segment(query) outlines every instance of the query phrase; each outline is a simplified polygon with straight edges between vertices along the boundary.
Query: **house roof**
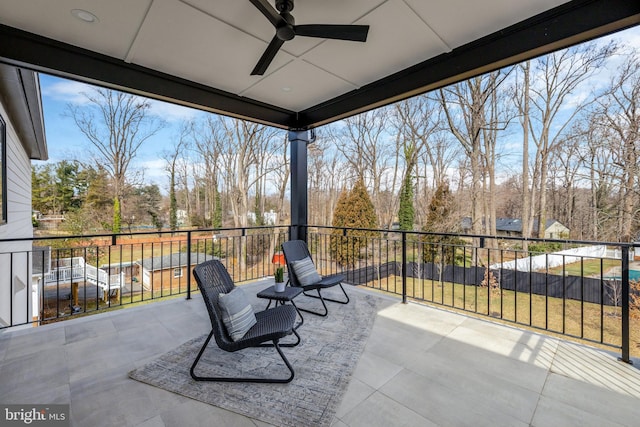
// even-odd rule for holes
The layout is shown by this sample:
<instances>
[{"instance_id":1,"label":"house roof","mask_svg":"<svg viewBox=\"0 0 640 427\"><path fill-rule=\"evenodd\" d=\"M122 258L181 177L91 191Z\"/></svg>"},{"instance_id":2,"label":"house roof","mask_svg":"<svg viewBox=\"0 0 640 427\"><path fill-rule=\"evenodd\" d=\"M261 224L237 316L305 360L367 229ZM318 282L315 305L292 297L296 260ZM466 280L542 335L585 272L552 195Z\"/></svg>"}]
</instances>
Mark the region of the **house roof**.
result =
<instances>
[{"instance_id":1,"label":"house roof","mask_svg":"<svg viewBox=\"0 0 640 427\"><path fill-rule=\"evenodd\" d=\"M143 259L144 260L138 262L146 271L153 271L164 270L170 268L175 268L187 266L187 253L183 252L179 252L161 256ZM219 258L203 253L191 253L191 265L196 265L205 261L216 259Z\"/></svg>"},{"instance_id":2,"label":"house roof","mask_svg":"<svg viewBox=\"0 0 640 427\"><path fill-rule=\"evenodd\" d=\"M0 63L0 96L9 116L11 123L18 135L20 141L30 159L47 160L48 156L46 141L39 81L37 74L32 71Z\"/></svg>"},{"instance_id":3,"label":"house roof","mask_svg":"<svg viewBox=\"0 0 640 427\"><path fill-rule=\"evenodd\" d=\"M263 76L251 75L251 71L276 33L273 24L248 0L114 0L99 2L84 0L3 0L0 4L0 62L109 87L193 107L290 129L308 129L533 57L638 24L640 20L640 2L625 0L450 0L446 1L398 0L349 0L298 1L292 12L297 24L356 24L370 26L366 43L297 36L284 44Z\"/></svg>"}]
</instances>

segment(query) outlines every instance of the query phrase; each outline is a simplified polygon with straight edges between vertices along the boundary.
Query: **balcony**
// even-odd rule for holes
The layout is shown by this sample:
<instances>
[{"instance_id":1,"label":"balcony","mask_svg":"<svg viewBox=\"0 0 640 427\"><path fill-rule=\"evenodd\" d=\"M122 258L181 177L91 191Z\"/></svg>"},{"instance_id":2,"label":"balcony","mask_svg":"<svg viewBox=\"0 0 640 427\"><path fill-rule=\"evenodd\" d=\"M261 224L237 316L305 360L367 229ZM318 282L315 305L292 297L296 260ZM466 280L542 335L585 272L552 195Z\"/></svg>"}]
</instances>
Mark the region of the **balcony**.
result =
<instances>
[{"instance_id":1,"label":"balcony","mask_svg":"<svg viewBox=\"0 0 640 427\"><path fill-rule=\"evenodd\" d=\"M567 242L554 254L544 254L545 266L531 269L536 255L517 247L515 238L491 242L471 236L463 242L430 244L422 233L376 231L360 246L353 230L308 227L308 240L321 274L341 270L349 277L347 291L356 301L370 295L381 302L371 332L332 423L337 426L406 425L634 425L640 413L640 373L628 299L629 275L633 246L609 245L598 255L560 253L594 245L588 242ZM172 277L150 275L146 285L141 271L132 271L133 258L158 259L177 252L190 259L187 266L199 262L197 253L212 254L222 259L235 280L252 296L270 283L272 243L287 238L287 228L267 227L262 229L191 231L163 236L140 243L130 243L131 236L85 239L82 245L52 248L47 265L78 272L79 256L86 264L104 268L107 293L90 279L80 284L75 294L59 277L54 285L43 285L34 302L55 307L56 311L40 311L40 318L22 320L14 316L14 325L0 330L0 404L70 404L71 425L202 425L213 422L220 425L262 425L260 421L129 379L128 373L187 341L210 331L208 317L200 296L191 287L191 269L175 277L176 263L166 266ZM42 250L7 253L15 266L26 264L20 260L28 254L42 266ZM342 264L335 262L335 244L342 241L349 248ZM446 253L459 254L457 263L446 266ZM332 304L332 314L353 307ZM426 263L424 253L440 254ZM553 257L561 259L561 267L551 265ZM304 324L301 335L314 333ZM41 268L28 273L37 275L47 268ZM118 292L111 293L112 280ZM619 362L618 356L634 364Z\"/></svg>"},{"instance_id":2,"label":"balcony","mask_svg":"<svg viewBox=\"0 0 640 427\"><path fill-rule=\"evenodd\" d=\"M640 415L640 373L634 366L616 361L615 354L572 342L416 303L403 304L400 298L375 293L385 307L377 313L372 331L333 422L335 426L446 425L563 425L600 426L634 425ZM7 404L70 403L71 425L84 426L263 425L259 421L129 379L127 373L186 341L209 331L206 309L196 294L192 300L178 298L23 330L5 330L0 336L0 402ZM349 286L347 291L356 299L375 292L365 288ZM250 293L258 292L267 283L259 281L242 286ZM349 310L350 306L333 305L331 311ZM302 326L302 339L308 332Z\"/></svg>"}]
</instances>

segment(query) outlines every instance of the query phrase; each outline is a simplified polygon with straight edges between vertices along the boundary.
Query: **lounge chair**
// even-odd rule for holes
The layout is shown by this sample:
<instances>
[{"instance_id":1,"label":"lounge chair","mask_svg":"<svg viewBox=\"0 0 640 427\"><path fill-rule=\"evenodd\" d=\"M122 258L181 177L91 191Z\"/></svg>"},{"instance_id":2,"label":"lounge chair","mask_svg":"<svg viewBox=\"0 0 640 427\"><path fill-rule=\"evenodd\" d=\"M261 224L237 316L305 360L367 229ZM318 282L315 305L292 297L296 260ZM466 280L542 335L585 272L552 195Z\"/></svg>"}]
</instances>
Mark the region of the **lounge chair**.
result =
<instances>
[{"instance_id":1,"label":"lounge chair","mask_svg":"<svg viewBox=\"0 0 640 427\"><path fill-rule=\"evenodd\" d=\"M328 310L325 301L329 301L344 304L348 304L350 300L342 285L345 275L341 274L335 274L322 277L318 275L306 243L301 240L293 240L282 243L282 248L286 261L289 274L289 285L294 286L301 287L305 296L320 299L324 308L323 312L312 311L298 306L299 310L322 316L327 316ZM344 294L345 300L339 300L323 297L321 290L338 285ZM307 292L317 290L317 296Z\"/></svg>"},{"instance_id":2,"label":"lounge chair","mask_svg":"<svg viewBox=\"0 0 640 427\"><path fill-rule=\"evenodd\" d=\"M200 381L244 382L271 383L288 383L295 377L293 368L283 353L280 347L293 347L300 343L300 337L293 328L296 320L297 311L293 305L282 305L255 313L255 323L243 334L233 328L229 329L223 320L230 320L222 317L229 308L220 300L229 297L232 291L241 289L235 286L225 267L217 259L198 264L194 269L194 275L206 305L212 325L212 329L191 367L190 373L193 379ZM195 369L212 337L214 337L218 347L225 351L233 352L252 347L274 347L286 365L290 373L289 378L256 378L234 377L203 377L196 374ZM280 344L280 339L293 333L297 338L296 343ZM245 309L250 311L253 316L252 306ZM233 294L242 296L241 291Z\"/></svg>"}]
</instances>

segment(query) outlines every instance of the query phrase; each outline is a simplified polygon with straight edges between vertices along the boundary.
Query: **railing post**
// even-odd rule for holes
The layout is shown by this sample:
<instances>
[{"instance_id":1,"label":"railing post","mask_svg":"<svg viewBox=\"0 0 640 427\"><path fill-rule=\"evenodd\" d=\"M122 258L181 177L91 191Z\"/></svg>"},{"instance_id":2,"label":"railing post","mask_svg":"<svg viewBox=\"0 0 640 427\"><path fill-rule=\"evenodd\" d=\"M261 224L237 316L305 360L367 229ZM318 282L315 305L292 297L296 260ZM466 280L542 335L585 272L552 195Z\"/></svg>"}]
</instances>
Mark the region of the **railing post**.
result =
<instances>
[{"instance_id":1,"label":"railing post","mask_svg":"<svg viewBox=\"0 0 640 427\"><path fill-rule=\"evenodd\" d=\"M111 245L114 246L117 244L117 236L116 234L112 234L111 239Z\"/></svg>"},{"instance_id":2,"label":"railing post","mask_svg":"<svg viewBox=\"0 0 640 427\"><path fill-rule=\"evenodd\" d=\"M407 302L407 246L406 235L407 235L406 231L402 231L402 302L406 304Z\"/></svg>"},{"instance_id":3,"label":"railing post","mask_svg":"<svg viewBox=\"0 0 640 427\"><path fill-rule=\"evenodd\" d=\"M187 230L187 287L187 295L186 299L189 300L191 299L191 278L192 274L191 257L191 244L192 232Z\"/></svg>"},{"instance_id":4,"label":"railing post","mask_svg":"<svg viewBox=\"0 0 640 427\"><path fill-rule=\"evenodd\" d=\"M621 273L622 287L621 295L622 293L622 319L621 332L622 336L621 357L618 359L627 363L633 363L630 359L630 314L629 299L630 295L629 272L629 246L622 246L622 269Z\"/></svg>"},{"instance_id":5,"label":"railing post","mask_svg":"<svg viewBox=\"0 0 640 427\"><path fill-rule=\"evenodd\" d=\"M307 241L307 237L308 207L307 149L310 139L309 131L305 130L291 130L288 135L290 143L290 181L291 185L290 194L290 208L291 238L295 240L302 240Z\"/></svg>"}]
</instances>

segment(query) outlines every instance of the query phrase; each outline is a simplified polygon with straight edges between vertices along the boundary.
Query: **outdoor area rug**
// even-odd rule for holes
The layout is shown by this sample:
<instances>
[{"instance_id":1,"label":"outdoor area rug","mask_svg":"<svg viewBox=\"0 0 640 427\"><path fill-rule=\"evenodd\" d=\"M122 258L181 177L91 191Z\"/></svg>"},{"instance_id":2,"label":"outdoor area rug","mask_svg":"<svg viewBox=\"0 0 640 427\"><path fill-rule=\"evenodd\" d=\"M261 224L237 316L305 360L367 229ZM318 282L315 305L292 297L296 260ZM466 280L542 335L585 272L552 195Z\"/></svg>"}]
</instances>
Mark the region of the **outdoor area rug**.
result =
<instances>
[{"instance_id":1,"label":"outdoor area rug","mask_svg":"<svg viewBox=\"0 0 640 427\"><path fill-rule=\"evenodd\" d=\"M295 370L295 378L288 384L227 383L219 382L197 382L190 377L189 370L207 334L189 341L144 366L129 373L130 378L275 425L290 426L329 426L340 404L358 360L363 350L372 327L376 314L383 304L380 299L370 295L358 294L353 295L348 305L329 303L329 314L326 318L304 313L305 322L298 330L303 341L296 347L282 349ZM232 353L221 351L212 338L197 368L200 376L288 376L288 371L274 348L251 348ZM297 304L306 306L310 299L300 295ZM280 342L284 343L296 338L292 335ZM265 306L263 301L253 305Z\"/></svg>"}]
</instances>

